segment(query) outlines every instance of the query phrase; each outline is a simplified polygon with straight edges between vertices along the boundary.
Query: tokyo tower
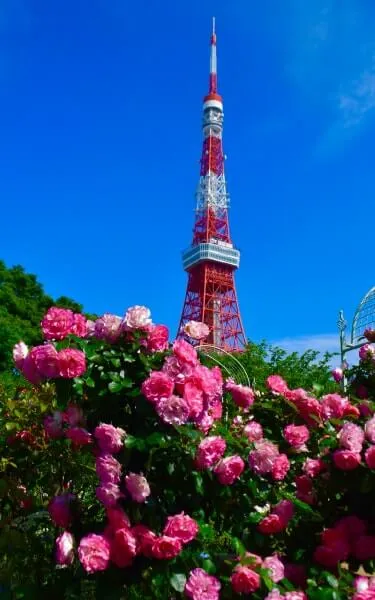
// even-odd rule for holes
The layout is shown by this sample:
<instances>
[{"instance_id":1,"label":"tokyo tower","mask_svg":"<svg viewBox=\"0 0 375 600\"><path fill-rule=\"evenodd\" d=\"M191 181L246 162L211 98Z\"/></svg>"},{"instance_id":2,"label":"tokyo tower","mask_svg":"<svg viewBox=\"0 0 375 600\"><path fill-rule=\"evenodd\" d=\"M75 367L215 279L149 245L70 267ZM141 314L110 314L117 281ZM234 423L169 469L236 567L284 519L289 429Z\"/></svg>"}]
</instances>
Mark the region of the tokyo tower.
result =
<instances>
[{"instance_id":1,"label":"tokyo tower","mask_svg":"<svg viewBox=\"0 0 375 600\"><path fill-rule=\"evenodd\" d=\"M240 253L233 245L230 235L228 216L228 208L229 202L224 171L224 158L222 142L223 122L223 102L217 88L217 66L215 20L213 20L213 29L211 40L209 91L203 102L203 146L201 160L200 177L196 196L197 200L192 244L183 254L183 266L188 275L187 289L177 337L184 337L183 329L185 324L191 320L203 322L209 327L210 333L204 343L214 345L226 351L241 351L247 344L239 309L234 280L234 271L239 267Z\"/></svg>"}]
</instances>

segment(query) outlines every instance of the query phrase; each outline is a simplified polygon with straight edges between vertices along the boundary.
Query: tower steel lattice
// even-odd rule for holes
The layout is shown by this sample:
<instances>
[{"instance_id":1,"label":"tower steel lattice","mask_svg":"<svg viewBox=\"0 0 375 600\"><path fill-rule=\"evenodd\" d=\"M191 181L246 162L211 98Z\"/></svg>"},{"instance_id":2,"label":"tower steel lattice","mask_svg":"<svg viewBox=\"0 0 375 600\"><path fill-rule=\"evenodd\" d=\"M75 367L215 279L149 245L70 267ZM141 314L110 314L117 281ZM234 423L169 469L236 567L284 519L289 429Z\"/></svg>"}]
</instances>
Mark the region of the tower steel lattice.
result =
<instances>
[{"instance_id":1,"label":"tower steel lattice","mask_svg":"<svg viewBox=\"0 0 375 600\"><path fill-rule=\"evenodd\" d=\"M200 177L196 197L196 211L192 245L183 252L183 266L188 275L187 289L177 337L182 337L184 325L191 320L204 322L210 329L209 337L203 343L213 345L226 351L241 351L247 344L239 309L233 272L239 267L240 253L233 245L230 235L228 212L229 199L227 192L224 168L224 157L222 141L223 125L223 102L217 87L217 66L215 20L213 20L213 28L211 39L209 90L203 101L203 146L201 160Z\"/></svg>"}]
</instances>

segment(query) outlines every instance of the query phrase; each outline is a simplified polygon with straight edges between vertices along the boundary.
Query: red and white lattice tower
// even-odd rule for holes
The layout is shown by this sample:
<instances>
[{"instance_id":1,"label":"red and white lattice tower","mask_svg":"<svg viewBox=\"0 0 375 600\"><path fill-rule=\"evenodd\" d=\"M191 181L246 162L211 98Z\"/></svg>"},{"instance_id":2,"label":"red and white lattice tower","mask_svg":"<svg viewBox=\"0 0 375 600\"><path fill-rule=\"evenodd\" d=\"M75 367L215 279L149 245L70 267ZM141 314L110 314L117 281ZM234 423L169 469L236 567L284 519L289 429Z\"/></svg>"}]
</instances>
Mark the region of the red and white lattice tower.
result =
<instances>
[{"instance_id":1,"label":"red and white lattice tower","mask_svg":"<svg viewBox=\"0 0 375 600\"><path fill-rule=\"evenodd\" d=\"M239 267L240 253L233 245L230 235L228 216L228 206L229 202L224 171L224 158L222 142L223 120L223 101L217 90L217 69L215 19L211 41L209 92L203 102L203 147L201 161L200 178L197 193L197 203L192 245L183 254L183 265L188 274L187 290L177 337L183 337L183 327L189 320L202 321L210 327L210 335L203 343L213 345L227 351L241 351L247 343L240 315L234 280L234 271Z\"/></svg>"}]
</instances>

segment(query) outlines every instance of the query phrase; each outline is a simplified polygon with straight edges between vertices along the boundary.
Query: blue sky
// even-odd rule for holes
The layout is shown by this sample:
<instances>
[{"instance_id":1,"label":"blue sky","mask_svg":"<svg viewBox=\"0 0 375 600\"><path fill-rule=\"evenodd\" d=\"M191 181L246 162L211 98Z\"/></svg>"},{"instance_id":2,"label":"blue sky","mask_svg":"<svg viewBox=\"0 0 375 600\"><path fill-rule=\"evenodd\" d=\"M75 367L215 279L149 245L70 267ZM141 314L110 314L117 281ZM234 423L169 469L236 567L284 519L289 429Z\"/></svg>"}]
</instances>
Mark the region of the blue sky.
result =
<instances>
[{"instance_id":1,"label":"blue sky","mask_svg":"<svg viewBox=\"0 0 375 600\"><path fill-rule=\"evenodd\" d=\"M201 101L207 87L210 23L212 14L217 17L219 88L224 98L226 171L231 201L230 217L233 240L243 253L237 283L240 305L248 338L283 341L287 348L310 345L326 348L336 344L337 311L342 307L350 317L363 294L374 284L372 229L374 221L375 51L375 4L369 0L323 0L250 3L246 0L191 0L187 4L169 0L2 0L0 7L0 187L1 219L0 256L9 265L20 263L37 275L50 295L68 295L83 303L87 311L123 313L129 304L149 304L156 322L165 322L174 334L181 311L186 284L180 253L190 243L201 146Z\"/></svg>"}]
</instances>

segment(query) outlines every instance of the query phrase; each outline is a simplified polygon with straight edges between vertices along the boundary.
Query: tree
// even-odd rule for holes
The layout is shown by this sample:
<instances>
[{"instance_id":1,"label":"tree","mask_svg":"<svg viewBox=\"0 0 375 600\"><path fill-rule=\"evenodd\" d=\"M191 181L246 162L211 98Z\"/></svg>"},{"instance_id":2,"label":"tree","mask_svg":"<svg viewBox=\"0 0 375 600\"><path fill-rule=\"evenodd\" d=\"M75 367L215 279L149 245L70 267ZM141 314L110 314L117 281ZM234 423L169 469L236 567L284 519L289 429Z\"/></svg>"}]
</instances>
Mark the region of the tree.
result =
<instances>
[{"instance_id":1,"label":"tree","mask_svg":"<svg viewBox=\"0 0 375 600\"><path fill-rule=\"evenodd\" d=\"M83 307L70 298L63 296L55 300L44 292L43 286L39 283L35 275L26 273L23 267L19 265L9 268L0 260L0 372L8 370L12 367L12 357L11 353L13 345L22 339L27 345L33 345L41 343L40 322L47 309L53 305L69 308L77 312L81 312Z\"/></svg>"}]
</instances>

